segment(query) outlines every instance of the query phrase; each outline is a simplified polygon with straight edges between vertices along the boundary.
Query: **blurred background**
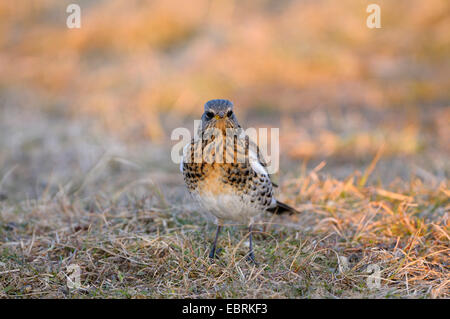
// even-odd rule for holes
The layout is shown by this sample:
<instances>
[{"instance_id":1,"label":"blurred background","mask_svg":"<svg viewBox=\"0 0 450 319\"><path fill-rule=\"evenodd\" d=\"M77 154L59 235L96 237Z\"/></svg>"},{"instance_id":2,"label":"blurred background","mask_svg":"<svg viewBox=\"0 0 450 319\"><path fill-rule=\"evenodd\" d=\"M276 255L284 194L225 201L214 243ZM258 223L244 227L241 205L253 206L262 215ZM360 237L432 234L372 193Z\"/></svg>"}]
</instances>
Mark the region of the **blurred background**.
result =
<instances>
[{"instance_id":1,"label":"blurred background","mask_svg":"<svg viewBox=\"0 0 450 319\"><path fill-rule=\"evenodd\" d=\"M244 127L279 127L281 139L281 178L293 177L323 161L327 163L322 172L341 178L365 169L380 150L381 157L371 181L381 183L418 176L433 184L448 178L450 146L450 2L446 0L400 0L396 1L260 0L253 1L211 0L169 1L103 0L0 1L0 193L3 198L22 199L65 190L74 193L90 183L99 189L117 188L139 179L150 180L171 192L174 186L182 186L177 165L170 161L171 131L180 125L193 130L193 120L200 117L206 100L226 97L234 102L238 118ZM366 26L367 6L376 2L381 8L381 29L370 29ZM81 29L68 29L66 7L75 2L81 6Z\"/></svg>"}]
</instances>

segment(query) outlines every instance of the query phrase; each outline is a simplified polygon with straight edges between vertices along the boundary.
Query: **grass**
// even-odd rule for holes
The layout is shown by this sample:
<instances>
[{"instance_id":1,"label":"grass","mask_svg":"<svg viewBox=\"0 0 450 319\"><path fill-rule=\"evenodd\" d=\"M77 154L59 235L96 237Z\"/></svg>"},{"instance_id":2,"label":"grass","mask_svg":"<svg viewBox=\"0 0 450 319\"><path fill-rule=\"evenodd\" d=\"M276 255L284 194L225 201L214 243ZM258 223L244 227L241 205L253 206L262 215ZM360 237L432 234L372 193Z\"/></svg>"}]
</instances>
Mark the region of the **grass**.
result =
<instances>
[{"instance_id":1,"label":"grass","mask_svg":"<svg viewBox=\"0 0 450 319\"><path fill-rule=\"evenodd\" d=\"M450 206L447 179L416 176L407 181L396 178L387 185L373 178L384 159L381 151L362 168L341 179L329 176L325 162L313 167L305 166L298 172L294 169L281 179L279 197L302 211L301 215L276 217L266 214L255 228L255 250L259 266L246 262L247 234L241 226L227 227L218 242L222 250L217 261L211 263L207 255L214 235L214 227L185 194L181 177L174 165L165 166L163 148L156 146L130 148L110 154L99 151L92 157L83 143L89 137L103 142L100 147L105 147L105 138L92 137L89 129L73 129L76 121L59 123L45 116L37 119L42 128L30 127L29 136L37 145L31 146L26 135L20 141L32 158L31 163L40 162L35 179L47 178L43 185L32 185L26 198L26 180L21 181L24 158L18 153L7 156L15 166L2 173L0 211L0 296L11 298L307 298L448 298L450 293L449 268L449 234L448 213ZM59 162L71 153L81 165L91 156L91 165L85 165L83 173L51 165L47 168L41 157L50 149L58 149L48 160ZM68 278L74 278L74 266L79 267L81 288L67 288ZM35 137L50 132L57 141L50 143ZM376 286L376 273L379 269L380 285ZM9 119L4 121L11 121L15 115L11 110ZM70 137L63 135L75 131Z\"/></svg>"},{"instance_id":2,"label":"grass","mask_svg":"<svg viewBox=\"0 0 450 319\"><path fill-rule=\"evenodd\" d=\"M129 298L282 298L389 297L438 298L449 297L449 237L447 215L441 214L449 208L448 191L443 184L431 192L417 181L398 194L368 187L357 187L353 177L344 182L331 179L321 180L312 174L287 182L288 194L306 204L297 205L304 213L292 218L272 218L257 225L255 238L258 267L246 261L246 234L239 228L228 228L226 234L220 238L219 244L223 249L218 260L212 263L207 256L214 231L197 212L170 205L166 208L148 203L147 198L127 197L127 203L113 202L107 198L98 198L89 209L82 199L63 196L47 200L26 202L16 206L1 203L2 268L0 272L1 296L9 297L94 298L102 297ZM81 289L67 288L67 266L77 264L81 271ZM371 264L380 268L380 287L370 288L368 268ZM301 196L295 194L295 189L305 189ZM422 216L425 209L429 211L429 217ZM149 197L160 197L155 193L150 193ZM430 219L433 214L440 216Z\"/></svg>"},{"instance_id":3,"label":"grass","mask_svg":"<svg viewBox=\"0 0 450 319\"><path fill-rule=\"evenodd\" d=\"M113 0L96 2L80 1L82 24L81 29L67 29L66 24L68 0L33 1L33 5L2 2L0 6L0 69L0 87L37 92L42 108L70 110L74 114L86 114L96 117L111 129L131 136L144 135L155 141L164 139L164 123L160 123L163 115L193 115L206 100L219 97L231 97L243 110L265 105L277 110L314 110L321 106L366 106L383 111L387 107L412 108L449 101L449 81L448 0L429 0L425 5L421 0L397 1L380 0L382 29L366 28L367 3L350 0L290 1L273 2L265 0L243 4L235 2L192 0L189 8L174 2L159 0L150 2Z\"/></svg>"}]
</instances>

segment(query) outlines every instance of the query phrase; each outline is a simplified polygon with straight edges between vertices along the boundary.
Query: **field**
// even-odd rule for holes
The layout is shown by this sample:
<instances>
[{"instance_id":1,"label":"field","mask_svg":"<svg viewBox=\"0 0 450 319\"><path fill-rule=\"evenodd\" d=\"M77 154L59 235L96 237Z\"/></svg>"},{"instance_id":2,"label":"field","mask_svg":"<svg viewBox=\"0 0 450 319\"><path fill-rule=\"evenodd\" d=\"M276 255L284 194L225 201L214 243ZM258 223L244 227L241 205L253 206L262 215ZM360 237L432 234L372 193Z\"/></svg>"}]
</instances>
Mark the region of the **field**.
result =
<instances>
[{"instance_id":1,"label":"field","mask_svg":"<svg viewBox=\"0 0 450 319\"><path fill-rule=\"evenodd\" d=\"M450 6L448 1L377 1L381 7L382 29L367 29L365 1L191 1L189 6L167 1L79 1L82 15L81 29L66 28L66 6L73 1L44 0L0 3L0 298L450 298L450 189L449 185L450 163ZM274 178L278 185L277 197L301 211L300 215L284 216L263 215L254 231L257 265L247 262L248 236L243 226L227 226L218 241L222 249L215 263L207 258L215 230L214 224L188 195L177 164L170 160L172 130L181 126L193 131L193 120L200 118L205 101L215 98L232 99L240 123L245 127L280 128L281 166Z\"/></svg>"}]
</instances>

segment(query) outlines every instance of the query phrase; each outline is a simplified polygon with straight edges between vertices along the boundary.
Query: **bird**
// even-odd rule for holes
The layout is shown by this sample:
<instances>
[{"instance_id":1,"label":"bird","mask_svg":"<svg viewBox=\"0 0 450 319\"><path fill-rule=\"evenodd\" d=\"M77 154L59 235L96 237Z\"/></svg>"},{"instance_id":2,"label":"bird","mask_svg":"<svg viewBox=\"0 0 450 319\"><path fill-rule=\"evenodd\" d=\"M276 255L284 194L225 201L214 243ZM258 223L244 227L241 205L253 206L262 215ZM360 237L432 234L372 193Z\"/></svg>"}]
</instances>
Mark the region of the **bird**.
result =
<instances>
[{"instance_id":1,"label":"bird","mask_svg":"<svg viewBox=\"0 0 450 319\"><path fill-rule=\"evenodd\" d=\"M197 138L193 138L184 148L180 168L188 191L196 201L197 200L204 209L215 217L217 225L216 234L209 255L212 260L216 257L217 245L219 234L225 222L230 221L248 226L249 250L247 257L251 262L256 263L252 242L253 225L255 217L266 211L276 214L289 213L289 214L300 213L296 209L276 199L274 193L274 187L278 186L273 183L267 169L267 164L258 147L245 133L238 121L234 111L234 104L226 99L214 99L205 103L200 125L197 132Z\"/></svg>"}]
</instances>

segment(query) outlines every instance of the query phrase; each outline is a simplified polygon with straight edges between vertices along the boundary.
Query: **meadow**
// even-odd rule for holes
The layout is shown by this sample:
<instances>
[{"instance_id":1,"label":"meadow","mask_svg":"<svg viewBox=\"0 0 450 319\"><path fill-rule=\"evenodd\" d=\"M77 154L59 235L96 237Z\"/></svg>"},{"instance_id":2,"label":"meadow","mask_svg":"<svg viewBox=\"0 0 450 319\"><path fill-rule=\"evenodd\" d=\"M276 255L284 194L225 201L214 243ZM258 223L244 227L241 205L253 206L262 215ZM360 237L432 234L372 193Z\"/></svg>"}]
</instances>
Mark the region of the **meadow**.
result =
<instances>
[{"instance_id":1,"label":"meadow","mask_svg":"<svg viewBox=\"0 0 450 319\"><path fill-rule=\"evenodd\" d=\"M382 29L366 28L367 1L221 1L191 0L187 6L174 1L77 1L81 8L81 29L66 28L66 6L73 1L44 0L0 3L0 298L450 298L450 191L449 184L450 164L450 4L446 0L375 1L380 5ZM244 127L280 128L281 169L274 177L278 198L302 211L298 216L276 216L266 213L255 228L254 245L258 266L246 261L248 240L243 226L227 227L218 242L222 250L214 263L207 258L215 227L187 193L177 164L170 160L172 130L181 126L193 131L193 121L200 118L204 102L217 97L233 100L237 117ZM67 285L79 273L79 285Z\"/></svg>"}]
</instances>

